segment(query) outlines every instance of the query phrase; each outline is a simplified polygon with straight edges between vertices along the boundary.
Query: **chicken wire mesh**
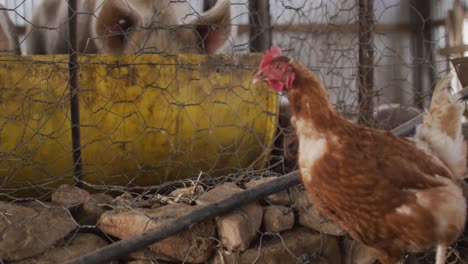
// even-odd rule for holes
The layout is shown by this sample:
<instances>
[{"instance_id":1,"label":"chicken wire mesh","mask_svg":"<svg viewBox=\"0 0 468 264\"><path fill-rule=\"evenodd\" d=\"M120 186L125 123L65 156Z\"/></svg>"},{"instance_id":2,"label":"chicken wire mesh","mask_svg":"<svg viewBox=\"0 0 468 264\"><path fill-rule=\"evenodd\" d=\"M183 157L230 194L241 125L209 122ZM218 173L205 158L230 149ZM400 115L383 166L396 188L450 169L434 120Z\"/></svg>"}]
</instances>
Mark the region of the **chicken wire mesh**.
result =
<instances>
[{"instance_id":1,"label":"chicken wire mesh","mask_svg":"<svg viewBox=\"0 0 468 264\"><path fill-rule=\"evenodd\" d=\"M34 201L44 208L55 210L55 205L41 202L47 201L61 183L79 181L90 191L105 193L118 198L101 203L105 208L128 207L151 207L155 204L194 203L196 195L186 200L168 194L176 188L190 187L207 191L226 182L235 182L242 186L248 181L266 176L280 175L296 169L297 140L289 123L287 99L250 83L250 78L257 68L260 56L247 53L264 51L271 43L282 47L286 54L300 61L315 71L323 82L337 111L356 122L362 118L370 125L389 130L420 113L430 97L432 87L440 74L451 69L449 58L464 52L446 53L447 49L465 44L463 30L464 16L455 16L468 4L463 1L426 1L376 0L372 2L374 26L370 23L371 37L372 62L365 66L360 59L360 50L366 43L360 41L360 22L359 1L285 0L257 1L238 0L226 1L78 1L76 36L79 68L76 73L78 77L79 123L72 124L68 64L67 52L71 45L68 33L68 1L3 0L0 22L0 52L19 56L0 56L0 105L0 151L1 199L5 201ZM373 82L368 84L371 95L371 114L362 112L359 73L364 68L373 70ZM4 254L3 262L42 255L58 241L53 241L42 248L25 255ZM298 263L307 263L316 259L317 254L293 255ZM79 231L94 228L97 224L72 220ZM79 127L79 146L73 150L72 127ZM14 220L6 213L1 226L9 226ZM259 241L272 239L277 236L262 232ZM80 179L75 178L77 164L81 166ZM1 210L8 213L13 205L5 204ZM210 239L217 244L223 243L213 235ZM81 154L79 161L72 154L78 150ZM75 235L68 235L65 241L72 241ZM461 258L455 250L453 259ZM78 220L75 210L69 213ZM110 242L116 239L111 236L105 236ZM453 87L460 86L454 80Z\"/></svg>"}]
</instances>

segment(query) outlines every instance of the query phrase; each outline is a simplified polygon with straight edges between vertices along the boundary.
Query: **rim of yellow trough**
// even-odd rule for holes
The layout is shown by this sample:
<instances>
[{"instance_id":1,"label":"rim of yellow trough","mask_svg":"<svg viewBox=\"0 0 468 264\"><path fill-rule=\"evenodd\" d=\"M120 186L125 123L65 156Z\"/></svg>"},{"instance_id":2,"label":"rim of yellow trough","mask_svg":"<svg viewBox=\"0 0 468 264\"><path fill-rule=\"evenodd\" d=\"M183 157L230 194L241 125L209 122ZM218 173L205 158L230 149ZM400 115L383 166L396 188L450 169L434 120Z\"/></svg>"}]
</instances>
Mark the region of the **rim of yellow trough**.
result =
<instances>
[{"instance_id":1,"label":"rim of yellow trough","mask_svg":"<svg viewBox=\"0 0 468 264\"><path fill-rule=\"evenodd\" d=\"M92 184L117 185L155 185L164 182L198 175L201 171L210 176L216 176L243 170L263 168L268 161L277 125L279 97L262 84L252 85L251 78L260 60L261 54L215 55L200 55L186 54L171 56L153 54L121 55L79 55L79 72L81 137L84 180ZM44 56L0 56L0 71L0 80L0 105L3 114L0 118L0 174L3 180L2 191L11 191L22 188L55 187L62 183L72 183L72 158L70 124L67 55L48 55Z\"/></svg>"}]
</instances>

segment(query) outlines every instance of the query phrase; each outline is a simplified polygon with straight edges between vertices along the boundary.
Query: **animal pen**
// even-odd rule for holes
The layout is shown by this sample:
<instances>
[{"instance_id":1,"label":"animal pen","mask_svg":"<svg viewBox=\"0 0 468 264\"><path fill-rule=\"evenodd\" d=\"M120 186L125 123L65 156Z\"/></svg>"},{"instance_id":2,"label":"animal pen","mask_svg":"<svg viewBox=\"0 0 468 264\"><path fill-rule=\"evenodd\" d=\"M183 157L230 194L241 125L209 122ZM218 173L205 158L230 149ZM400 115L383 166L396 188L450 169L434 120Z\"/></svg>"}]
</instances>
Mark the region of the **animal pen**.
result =
<instances>
[{"instance_id":1,"label":"animal pen","mask_svg":"<svg viewBox=\"0 0 468 264\"><path fill-rule=\"evenodd\" d=\"M464 55L468 50L468 34L463 34L468 1L384 0L230 0L229 5L230 17L213 24L205 22L214 16L211 12L222 0L155 1L157 8L150 11L134 9L126 0L117 8L128 10L124 19L115 19L105 25L104 33L100 35L81 24L80 17L95 19L98 28L105 1L88 1L97 5L91 14L79 10L80 0L67 0L68 18L62 23L44 21L58 13L44 14L38 21L32 17L45 3L33 0L0 1L14 24L21 54L0 49L0 263L37 263L41 262L100 263L111 260L127 263L138 260L148 263L372 263L376 261L363 245L353 240L342 230L316 211L304 195L297 174L297 141L290 123L287 98L271 91L263 84L252 84L252 78L258 67L262 53L274 44L283 48L286 54L312 68L323 82L337 111L350 120L369 126L390 130L401 136L408 136L421 119L420 115L428 105L434 85L443 73L453 71L459 75L452 82L453 93L460 92L468 83ZM171 37L166 47L136 45L132 50L117 50L89 52L79 44L84 35L88 43L117 37L123 43L131 40L136 33ZM61 44L67 47L69 54L28 54L29 41L40 31L49 48L54 39L47 33L63 31L66 27L68 34ZM448 252L449 263L465 263L468 259L467 244L463 236ZM196 42L176 43L179 30L196 30L200 35ZM161 23L160 19L177 11L182 4L186 9L176 25ZM134 12L151 20L150 26L126 25ZM432 263L428 253L407 257L416 263ZM289 223L278 229L271 228L270 214ZM214 51L207 42L212 32L217 33ZM238 223L225 228L222 220ZM181 48L175 52L170 49L176 46Z\"/></svg>"}]
</instances>

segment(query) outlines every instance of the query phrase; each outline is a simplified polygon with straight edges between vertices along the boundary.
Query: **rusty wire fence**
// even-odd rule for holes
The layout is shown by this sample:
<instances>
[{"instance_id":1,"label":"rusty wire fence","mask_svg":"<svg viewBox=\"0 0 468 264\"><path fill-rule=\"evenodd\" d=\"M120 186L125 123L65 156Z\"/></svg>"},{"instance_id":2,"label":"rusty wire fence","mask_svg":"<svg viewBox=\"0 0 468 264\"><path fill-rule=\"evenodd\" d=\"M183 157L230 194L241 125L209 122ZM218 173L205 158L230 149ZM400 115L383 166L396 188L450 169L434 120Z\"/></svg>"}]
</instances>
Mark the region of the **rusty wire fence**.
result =
<instances>
[{"instance_id":1,"label":"rusty wire fence","mask_svg":"<svg viewBox=\"0 0 468 264\"><path fill-rule=\"evenodd\" d=\"M76 184L91 192L125 198L104 202L109 207L119 207L122 199L127 207L150 207L154 204L174 203L175 198L167 194L180 187L201 188L205 191L226 182L244 183L260 177L282 175L297 169L297 140L289 122L287 98L269 91L264 85L251 85L251 78L257 68L262 52L274 44L315 71L324 84L337 111L353 121L389 130L422 112L430 97L432 87L442 73L451 70L450 58L463 56L465 41L463 28L466 3L462 1L384 0L366 1L277 0L265 1L232 0L204 1L120 1L4 0L0 12L0 94L0 199L5 202L0 211L15 210L10 202L36 202L51 211L50 197L62 183ZM0 253L0 263L41 256L56 244L58 239L26 253ZM90 229L97 233L97 223L76 220L75 234ZM12 220L1 220L0 228L10 228ZM308 256L296 256L298 262L307 263ZM0 249L18 245L0 242ZM211 237L211 243L221 244L217 238ZM461 86L455 80L452 85L456 90ZM114 241L115 237L106 236L107 241ZM187 199L185 203L192 204L195 199ZM42 240L38 235L33 241Z\"/></svg>"}]
</instances>

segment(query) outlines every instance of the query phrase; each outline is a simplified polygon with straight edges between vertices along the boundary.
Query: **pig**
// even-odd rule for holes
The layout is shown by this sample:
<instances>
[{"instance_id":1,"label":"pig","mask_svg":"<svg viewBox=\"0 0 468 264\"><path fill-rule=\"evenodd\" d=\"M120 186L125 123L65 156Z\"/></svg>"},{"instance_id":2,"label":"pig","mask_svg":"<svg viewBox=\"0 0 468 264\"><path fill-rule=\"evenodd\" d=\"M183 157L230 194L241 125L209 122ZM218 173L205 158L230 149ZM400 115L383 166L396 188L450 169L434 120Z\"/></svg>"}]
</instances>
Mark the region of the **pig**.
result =
<instances>
[{"instance_id":1,"label":"pig","mask_svg":"<svg viewBox=\"0 0 468 264\"><path fill-rule=\"evenodd\" d=\"M4 6L0 5L0 55L9 55L20 54L19 42L15 27L10 18L8 12L10 11L6 11Z\"/></svg>"},{"instance_id":2,"label":"pig","mask_svg":"<svg viewBox=\"0 0 468 264\"><path fill-rule=\"evenodd\" d=\"M213 53L223 46L230 36L230 0L218 0L214 7L199 16L186 1L151 0L77 0L77 52L92 54L99 53L109 53L116 54L146 52L165 53L171 54L180 53ZM26 48L26 54L59 54L68 53L69 44L68 37L68 5L66 0L42 0L36 8L31 22L27 29Z\"/></svg>"}]
</instances>

